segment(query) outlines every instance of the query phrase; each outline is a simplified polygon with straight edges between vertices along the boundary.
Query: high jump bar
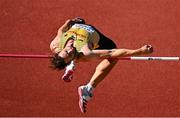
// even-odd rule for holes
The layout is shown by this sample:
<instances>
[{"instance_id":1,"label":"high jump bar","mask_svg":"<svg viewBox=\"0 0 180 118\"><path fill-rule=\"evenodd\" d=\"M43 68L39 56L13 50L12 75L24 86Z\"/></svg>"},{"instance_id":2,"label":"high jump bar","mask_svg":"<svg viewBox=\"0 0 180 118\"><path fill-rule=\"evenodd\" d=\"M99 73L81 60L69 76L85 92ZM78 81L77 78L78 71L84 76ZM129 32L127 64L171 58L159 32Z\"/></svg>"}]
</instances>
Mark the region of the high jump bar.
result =
<instances>
[{"instance_id":1,"label":"high jump bar","mask_svg":"<svg viewBox=\"0 0 180 118\"><path fill-rule=\"evenodd\" d=\"M180 57L139 57L133 56L135 57L125 57L113 58L111 59L126 60L157 60L161 61L159 60L164 61L179 61L180 59ZM51 58L54 56L52 55L38 54L0 54L0 58Z\"/></svg>"},{"instance_id":2,"label":"high jump bar","mask_svg":"<svg viewBox=\"0 0 180 118\"><path fill-rule=\"evenodd\" d=\"M52 55L38 54L0 54L0 58L52 58L53 56Z\"/></svg>"}]
</instances>

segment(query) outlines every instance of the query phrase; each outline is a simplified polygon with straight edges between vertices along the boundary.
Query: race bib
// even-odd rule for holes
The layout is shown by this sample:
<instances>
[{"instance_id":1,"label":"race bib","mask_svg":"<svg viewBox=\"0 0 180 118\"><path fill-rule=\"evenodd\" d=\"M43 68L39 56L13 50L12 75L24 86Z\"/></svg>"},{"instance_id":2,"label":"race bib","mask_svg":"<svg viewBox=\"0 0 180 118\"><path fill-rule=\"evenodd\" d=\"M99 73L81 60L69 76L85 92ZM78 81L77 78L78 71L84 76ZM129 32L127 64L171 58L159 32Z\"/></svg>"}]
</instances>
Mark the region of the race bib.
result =
<instances>
[{"instance_id":1,"label":"race bib","mask_svg":"<svg viewBox=\"0 0 180 118\"><path fill-rule=\"evenodd\" d=\"M71 27L73 28L81 28L85 30L90 33L96 32L95 31L92 26L90 26L82 24L76 24Z\"/></svg>"}]
</instances>

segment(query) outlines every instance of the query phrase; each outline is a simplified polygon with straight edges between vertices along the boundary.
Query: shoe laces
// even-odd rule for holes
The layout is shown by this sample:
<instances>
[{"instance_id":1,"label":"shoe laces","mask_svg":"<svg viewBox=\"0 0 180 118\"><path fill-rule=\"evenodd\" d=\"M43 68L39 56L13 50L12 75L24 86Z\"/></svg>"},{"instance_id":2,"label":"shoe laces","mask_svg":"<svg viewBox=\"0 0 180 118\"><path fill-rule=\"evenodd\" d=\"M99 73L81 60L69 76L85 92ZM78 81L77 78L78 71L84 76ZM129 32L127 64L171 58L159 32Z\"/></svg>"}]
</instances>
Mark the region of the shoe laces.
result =
<instances>
[{"instance_id":1,"label":"shoe laces","mask_svg":"<svg viewBox=\"0 0 180 118\"><path fill-rule=\"evenodd\" d=\"M93 94L89 91L88 91L86 86L84 87L83 88L83 95L82 93L83 99L86 99L84 100L88 101L92 98Z\"/></svg>"}]
</instances>

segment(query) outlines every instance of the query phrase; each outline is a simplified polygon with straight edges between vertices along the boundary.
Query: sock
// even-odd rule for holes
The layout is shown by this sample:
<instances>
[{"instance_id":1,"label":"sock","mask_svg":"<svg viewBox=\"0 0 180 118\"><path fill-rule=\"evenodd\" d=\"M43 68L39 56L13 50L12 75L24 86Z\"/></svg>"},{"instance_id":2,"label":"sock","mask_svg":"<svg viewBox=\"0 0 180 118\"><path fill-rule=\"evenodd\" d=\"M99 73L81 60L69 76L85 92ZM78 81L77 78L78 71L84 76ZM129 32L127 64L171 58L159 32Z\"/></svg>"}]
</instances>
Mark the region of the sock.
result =
<instances>
[{"instance_id":1,"label":"sock","mask_svg":"<svg viewBox=\"0 0 180 118\"><path fill-rule=\"evenodd\" d=\"M70 61L72 62L68 65L67 64L66 71L70 70L74 70L75 68L75 66L74 61Z\"/></svg>"},{"instance_id":2,"label":"sock","mask_svg":"<svg viewBox=\"0 0 180 118\"><path fill-rule=\"evenodd\" d=\"M86 85L87 90L91 93L93 93L93 92L95 88L89 83Z\"/></svg>"}]
</instances>

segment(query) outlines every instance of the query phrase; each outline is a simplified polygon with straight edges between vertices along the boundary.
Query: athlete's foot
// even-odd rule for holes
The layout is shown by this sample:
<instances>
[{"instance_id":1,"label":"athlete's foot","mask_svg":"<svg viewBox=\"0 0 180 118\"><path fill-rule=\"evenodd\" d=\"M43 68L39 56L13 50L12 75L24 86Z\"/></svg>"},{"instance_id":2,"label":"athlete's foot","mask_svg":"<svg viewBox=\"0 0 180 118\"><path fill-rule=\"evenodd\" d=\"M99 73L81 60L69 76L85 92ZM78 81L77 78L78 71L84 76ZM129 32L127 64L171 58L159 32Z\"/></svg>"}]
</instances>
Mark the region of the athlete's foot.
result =
<instances>
[{"instance_id":1,"label":"athlete's foot","mask_svg":"<svg viewBox=\"0 0 180 118\"><path fill-rule=\"evenodd\" d=\"M66 82L71 82L72 78L73 80L73 75L74 71L72 70L68 70L67 73L66 71L62 77L62 79Z\"/></svg>"},{"instance_id":2,"label":"athlete's foot","mask_svg":"<svg viewBox=\"0 0 180 118\"><path fill-rule=\"evenodd\" d=\"M88 102L92 97L92 93L91 93L88 91L86 86L81 86L78 88L79 100L79 106L82 113L85 113L86 111L86 107Z\"/></svg>"},{"instance_id":3,"label":"athlete's foot","mask_svg":"<svg viewBox=\"0 0 180 118\"><path fill-rule=\"evenodd\" d=\"M73 60L69 65L67 65L64 75L63 74L62 78L65 82L69 82L73 79L73 75L75 67Z\"/></svg>"}]
</instances>

